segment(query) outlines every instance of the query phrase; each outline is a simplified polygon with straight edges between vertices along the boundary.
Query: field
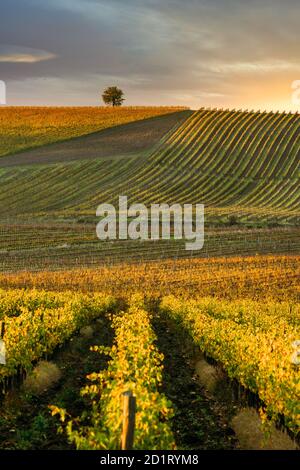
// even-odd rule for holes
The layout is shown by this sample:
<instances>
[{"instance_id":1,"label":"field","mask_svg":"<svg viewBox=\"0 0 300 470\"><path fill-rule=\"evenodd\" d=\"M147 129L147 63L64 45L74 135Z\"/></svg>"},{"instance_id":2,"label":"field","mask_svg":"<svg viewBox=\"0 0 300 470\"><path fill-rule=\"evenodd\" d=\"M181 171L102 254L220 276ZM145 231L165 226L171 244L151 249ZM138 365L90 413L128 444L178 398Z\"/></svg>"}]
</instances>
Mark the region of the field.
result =
<instances>
[{"instance_id":1,"label":"field","mask_svg":"<svg viewBox=\"0 0 300 470\"><path fill-rule=\"evenodd\" d=\"M23 288L83 292L103 292L126 298L134 293L143 291L145 295L151 298L158 298L170 294L185 298L193 298L201 296L212 296L228 299L248 298L262 300L267 298L279 300L290 300L298 303L300 299L299 279L300 271L300 256L273 256L269 256L211 258L207 259L170 259L159 261L152 261L141 263L126 263L100 266L96 268L83 268L66 271L50 271L44 270L37 273L28 271L0 274L0 288Z\"/></svg>"},{"instance_id":2,"label":"field","mask_svg":"<svg viewBox=\"0 0 300 470\"><path fill-rule=\"evenodd\" d=\"M202 409L191 407L191 415L181 418L186 402L180 404L182 384L173 390L164 374L164 369L170 367L170 359L163 355L157 345L175 335L180 338L184 331L193 344L218 363L230 379L238 381L244 388L258 397L261 416L266 420L278 421L296 437L299 429L299 382L298 371L291 361L294 343L300 334L299 301L299 258L267 259L217 259L195 266L187 264L180 266L151 266L151 271L142 266L131 272L128 266L116 268L112 273L98 272L42 273L38 276L19 274L1 278L6 290L0 291L1 320L5 322L5 339L8 358L7 365L2 370L2 383L7 387L7 378L17 374L29 374L36 361L50 354L81 328L100 320L102 335L110 323L114 333L114 345L106 348L100 345L93 349L95 358L89 364L88 383L84 384L81 401L75 406L71 404L69 393L73 399L78 385L62 395L62 389L47 394L46 401L52 412L51 419L43 398L38 406L35 400L35 409L47 429L45 440L41 439L46 449L49 436L53 431L53 420L58 414L70 444L79 449L118 449L122 427L121 412L121 396L124 391L131 389L138 399L136 430L136 448L173 448L177 445L188 448L232 448L235 442L226 435L227 426L220 432L220 416L212 426L214 411L212 398ZM30 404L42 392L27 387L25 396L17 397L33 426L27 437L26 448L34 448L40 442L34 434L37 416L29 410ZM177 382L184 367L191 382L193 376L190 363L184 363L178 345L170 350L172 361L177 357ZM176 421L183 421L185 427L192 426L189 433L196 432L197 427L209 429L207 438L186 436L182 428L175 437ZM77 341L71 349L73 355L87 353L88 346ZM6 448L20 445L20 435L16 434L2 444ZM24 434L21 417L11 417L5 425L18 427ZM203 398L203 389L194 385L190 393L199 397L199 406ZM109 363L99 372L101 362L98 353L110 356ZM83 406L89 413L89 421L86 425L86 411L78 417ZM96 326L90 326L92 345ZM71 416L66 414L65 406L73 408ZM25 286L27 290L11 289L11 286ZM7 408L16 406L15 401L11 398ZM195 273L193 280L188 277L191 272ZM55 362L62 359L57 352ZM287 276L280 278L284 268ZM286 449L284 440L279 445ZM111 276L111 285L105 282ZM89 293L79 293L82 288ZM52 291L55 287L63 292ZM297 445L290 441L288 446ZM99 288L104 294L97 294ZM65 361L63 368L69 368Z\"/></svg>"},{"instance_id":3,"label":"field","mask_svg":"<svg viewBox=\"0 0 300 470\"><path fill-rule=\"evenodd\" d=\"M112 108L94 107L65 108L61 107L54 108L32 107L6 107L0 109L0 157L49 144L81 136L116 126L162 115L177 112L180 108L157 107L153 108L149 107L133 107L123 108L116 111Z\"/></svg>"},{"instance_id":4,"label":"field","mask_svg":"<svg viewBox=\"0 0 300 470\"><path fill-rule=\"evenodd\" d=\"M43 109L10 108L0 110L0 133L6 137L0 144L0 321L7 359L6 365L0 365L0 382L4 395L0 418L0 449L119 449L122 431L122 392L132 391L137 399L135 449L219 449L254 448L295 449L299 444L300 411L299 374L300 306L300 188L299 181L300 123L298 114L201 109L196 112L173 108L126 108L116 111L87 108L73 109ZM185 251L184 240L127 240L100 242L96 237L96 207L103 202L117 204L118 195L127 195L130 203L205 203L205 241L203 251ZM250 430L258 439L245 442L237 423L243 413L249 413Z\"/></svg>"},{"instance_id":5,"label":"field","mask_svg":"<svg viewBox=\"0 0 300 470\"><path fill-rule=\"evenodd\" d=\"M103 202L117 204L118 195L128 195L129 203L142 201L149 206L152 202L169 203L205 203L206 237L205 249L196 256L237 255L277 253L282 254L299 253L299 216L300 212L299 169L299 115L211 110L204 109L197 112L181 111L123 126L119 126L78 139L3 158L0 162L0 227L4 240L0 252L1 270L22 269L29 265L34 269L40 269L45 265L50 269L69 267L92 266L104 263L187 256L182 243L172 239L168 242L155 242L99 243L95 231L97 206ZM140 151L135 144L136 140L140 142ZM164 111L147 111L153 114ZM101 152L95 154L95 148Z\"/></svg>"},{"instance_id":6,"label":"field","mask_svg":"<svg viewBox=\"0 0 300 470\"><path fill-rule=\"evenodd\" d=\"M75 163L46 165L34 165L1 169L1 218L18 215L77 219L81 217L94 216L96 208L102 201L116 203L118 195L128 195L129 202L142 200L145 205L158 201L162 203L205 203L208 221L234 216L239 221L256 220L298 224L300 212L299 171L300 128L298 115L208 110L202 110L193 114L158 143L146 158L131 157L120 162L114 159L83 160ZM10 184L14 177L14 185Z\"/></svg>"}]
</instances>

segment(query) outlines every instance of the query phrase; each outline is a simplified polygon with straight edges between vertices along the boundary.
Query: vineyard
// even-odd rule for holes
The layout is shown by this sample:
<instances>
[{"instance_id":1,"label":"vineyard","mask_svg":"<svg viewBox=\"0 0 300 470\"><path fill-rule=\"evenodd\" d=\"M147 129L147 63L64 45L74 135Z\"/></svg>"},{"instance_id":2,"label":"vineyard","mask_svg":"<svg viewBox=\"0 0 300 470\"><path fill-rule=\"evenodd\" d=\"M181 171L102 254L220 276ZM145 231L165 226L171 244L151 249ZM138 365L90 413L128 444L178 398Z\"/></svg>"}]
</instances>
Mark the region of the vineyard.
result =
<instances>
[{"instance_id":1,"label":"vineyard","mask_svg":"<svg viewBox=\"0 0 300 470\"><path fill-rule=\"evenodd\" d=\"M29 265L32 271L76 269L83 267L95 268L100 266L124 263L137 263L155 260L180 259L188 257L190 259L237 255L241 256L273 254L294 254L300 252L300 245L299 228L292 227L251 229L233 228L207 229L205 235L205 244L203 250L187 253L184 248L184 240L165 240L151 241L142 243L138 240L117 241L108 241L100 243L96 236L95 225L91 224L47 224L43 223L19 224L12 223L0 225L1 238L0 243L0 272L10 272L28 270Z\"/></svg>"},{"instance_id":2,"label":"vineyard","mask_svg":"<svg viewBox=\"0 0 300 470\"><path fill-rule=\"evenodd\" d=\"M1 380L17 373L19 369L28 370L33 362L50 353L60 344L73 335L75 331L106 311L113 310L115 300L109 297L100 295L90 298L86 296L60 295L38 292L26 295L22 292L6 292L1 292L1 318L5 332L4 336L8 359L5 368L1 370Z\"/></svg>"},{"instance_id":3,"label":"vineyard","mask_svg":"<svg viewBox=\"0 0 300 470\"><path fill-rule=\"evenodd\" d=\"M121 398L123 393L129 390L137 396L141 397L136 414L135 444L138 449L168 449L175 448L175 442L168 421L172 414L171 405L163 394L158 393L162 380L162 357L157 350L155 344L156 339L150 323L151 318L148 312L143 309L143 299L136 296L131 302L129 311L121 314L114 319L113 324L116 333L115 344L110 353L111 359L107 369L104 373L92 374L87 378L93 383L83 390L84 395L88 395L93 404L93 410L91 419L92 425L88 427L80 426L79 431L74 432L69 422L68 429L71 440L75 441L77 449L118 449L120 445L120 432L122 425L122 409ZM64 413L54 408L53 413L60 413L64 419Z\"/></svg>"},{"instance_id":4,"label":"vineyard","mask_svg":"<svg viewBox=\"0 0 300 470\"><path fill-rule=\"evenodd\" d=\"M16 215L63 217L94 216L96 208L102 201L116 203L118 195L128 195L130 202L142 200L145 205L155 202L165 203L202 203L206 205L208 221L211 215L222 217L232 214L243 220L250 217L290 222L297 222L299 218L299 173L300 123L298 114L282 114L208 110L203 109L195 113L182 124L163 138L146 158L129 158L121 162L114 160L84 161L66 165L32 166L8 169L3 168L1 172L1 218ZM15 185L10 184L14 177Z\"/></svg>"},{"instance_id":5,"label":"vineyard","mask_svg":"<svg viewBox=\"0 0 300 470\"><path fill-rule=\"evenodd\" d=\"M178 301L175 297L163 298L160 308L180 322L182 328L187 328L195 341L205 353L222 364L230 377L235 378L246 388L258 394L265 405L264 411L268 417L282 414L288 427L298 433L300 423L299 404L300 396L298 371L294 368L291 362L291 345L300 335L299 304L291 306L290 302L278 304L273 302L261 304L257 302L249 301L223 302L210 298L204 298L200 301Z\"/></svg>"},{"instance_id":6,"label":"vineyard","mask_svg":"<svg viewBox=\"0 0 300 470\"><path fill-rule=\"evenodd\" d=\"M299 183L300 123L298 114L206 109L195 112L174 108L124 108L118 111L98 108L51 109L3 108L0 112L0 183L0 389L2 393L0 412L0 449L119 449L123 443L123 393L136 399L134 438L134 449L216 449L257 448L294 449L299 447L300 410L299 367L300 315L300 188ZM203 251L186 252L184 240L169 240L121 240L100 242L96 237L96 207L103 202L117 204L119 195L127 195L130 203L205 204L205 239ZM256 427L259 438L255 444L244 444L234 423L250 406L259 423ZM146 133L143 148L139 153L133 145L138 132ZM89 151L97 145L101 146L103 154L97 157Z\"/></svg>"},{"instance_id":7,"label":"vineyard","mask_svg":"<svg viewBox=\"0 0 300 470\"><path fill-rule=\"evenodd\" d=\"M241 386L259 398L261 418L266 422L279 420L297 438L300 423L299 406L299 372L291 361L292 345L300 336L300 321L299 300L274 300L269 292L269 299L251 300L255 291L255 282L244 295L244 299L234 298L236 292L233 286L227 288L226 293L229 300L218 297L204 297L202 291L194 300L172 295L154 298L137 293L124 297L122 302L107 294L84 294L36 290L8 290L0 292L1 323L5 325L3 337L7 351L7 361L5 367L1 366L1 383L5 390L10 376L30 374L37 360L46 357L84 326L100 320L100 328L109 328L102 322L105 317L113 331L113 344L109 347L93 346L95 370L89 373L81 393L85 410L81 416L75 416L62 406L65 402L49 402L52 418L60 417L61 425L57 420L57 426L68 438L69 443L79 449L119 449L122 430L122 397L124 392L132 392L137 398L135 441L135 449L174 449L183 437L174 435L174 422L179 418L181 411L171 400L175 398L164 386L165 356L158 350L156 331L161 321L167 321L168 327L164 334L160 331L159 335L170 335L185 331L193 344L218 363L231 380L237 380ZM103 371L98 369L101 355L109 356L109 361ZM260 282L268 286L268 279L261 278ZM229 440L220 445L230 446ZM276 296L276 285L272 291ZM125 308L120 310L122 303Z\"/></svg>"},{"instance_id":8,"label":"vineyard","mask_svg":"<svg viewBox=\"0 0 300 470\"><path fill-rule=\"evenodd\" d=\"M186 298L193 298L201 296L214 296L227 299L249 298L262 300L268 297L272 299L298 301L300 300L299 278L300 274L300 256L256 256L248 257L197 259L179 259L131 264L127 263L116 265L101 266L95 269L77 269L62 271L42 271L34 274L30 270L14 273L0 274L0 287L4 289L23 289L30 288L54 291L62 291L103 292L126 298L136 292L142 291L149 297L157 298L171 294Z\"/></svg>"}]
</instances>

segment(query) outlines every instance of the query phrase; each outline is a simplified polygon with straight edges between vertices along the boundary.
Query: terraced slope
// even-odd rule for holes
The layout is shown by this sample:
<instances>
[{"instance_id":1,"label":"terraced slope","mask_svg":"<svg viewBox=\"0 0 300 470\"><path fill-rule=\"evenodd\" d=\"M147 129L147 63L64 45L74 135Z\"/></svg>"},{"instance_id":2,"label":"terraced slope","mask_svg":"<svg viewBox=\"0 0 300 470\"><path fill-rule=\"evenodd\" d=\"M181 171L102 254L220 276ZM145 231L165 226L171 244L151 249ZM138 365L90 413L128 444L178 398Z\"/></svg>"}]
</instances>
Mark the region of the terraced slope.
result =
<instances>
[{"instance_id":1,"label":"terraced slope","mask_svg":"<svg viewBox=\"0 0 300 470\"><path fill-rule=\"evenodd\" d=\"M162 142L149 158L148 165L142 168L134 175L135 183L133 187L133 178L129 179L127 185L121 185L123 193L147 203L153 202L204 203L207 209L207 214L235 214L244 218L250 215L263 218L297 220L300 214L299 160L300 156L300 124L299 115L208 110L203 109L196 113L171 135ZM110 195L109 189L104 196Z\"/></svg>"},{"instance_id":2,"label":"terraced slope","mask_svg":"<svg viewBox=\"0 0 300 470\"><path fill-rule=\"evenodd\" d=\"M149 204L153 202L182 203L205 203L207 217L218 217L234 215L243 220L250 218L294 222L299 221L300 211L299 161L300 153L300 119L298 114L280 114L201 109L167 135L146 158L131 158L122 161L110 159L106 160L80 161L74 163L1 169L0 178L0 216L19 215L45 215L69 217L92 216L100 202L116 202L119 195L128 195L130 200Z\"/></svg>"}]
</instances>

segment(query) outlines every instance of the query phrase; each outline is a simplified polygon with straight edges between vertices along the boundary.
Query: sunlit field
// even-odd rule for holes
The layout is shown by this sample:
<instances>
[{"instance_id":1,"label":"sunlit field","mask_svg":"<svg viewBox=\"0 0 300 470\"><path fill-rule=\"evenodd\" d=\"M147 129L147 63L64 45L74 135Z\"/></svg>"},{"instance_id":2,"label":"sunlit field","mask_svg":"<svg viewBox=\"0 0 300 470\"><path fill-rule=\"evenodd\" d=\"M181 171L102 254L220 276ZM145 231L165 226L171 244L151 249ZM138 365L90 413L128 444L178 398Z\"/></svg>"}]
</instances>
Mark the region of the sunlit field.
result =
<instances>
[{"instance_id":1,"label":"sunlit field","mask_svg":"<svg viewBox=\"0 0 300 470\"><path fill-rule=\"evenodd\" d=\"M165 114L172 113L185 108L167 107L125 107L117 110L112 108L104 107L23 107L8 107L0 108L0 157L6 155L52 143L57 142L91 133L112 127Z\"/></svg>"},{"instance_id":2,"label":"sunlit field","mask_svg":"<svg viewBox=\"0 0 300 470\"><path fill-rule=\"evenodd\" d=\"M134 449L225 449L250 448L252 444L243 442L235 423L244 412L248 417L242 429L252 429L251 412L258 437L254 448L293 449L299 447L299 414L300 267L299 116L285 113L247 112L203 108L196 112L172 108L122 108L118 110L99 108L8 108L0 111L2 167L0 171L0 321L2 338L5 344L6 363L0 366L0 383L7 405L0 410L0 446L4 449L119 449L122 435L122 394L129 391L137 397ZM99 240L96 235L96 207L103 201L117 205L119 195L127 195L130 203L142 202L147 208L153 203L203 203L205 207L205 237L203 250L186 252L184 240L175 240L172 225L169 240ZM131 150L137 135L145 140L143 148ZM98 146L106 149L100 157L93 152ZM169 121L157 119L165 114L173 117ZM100 130L114 128L110 135ZM85 134L85 140L71 139Z\"/></svg>"}]
</instances>

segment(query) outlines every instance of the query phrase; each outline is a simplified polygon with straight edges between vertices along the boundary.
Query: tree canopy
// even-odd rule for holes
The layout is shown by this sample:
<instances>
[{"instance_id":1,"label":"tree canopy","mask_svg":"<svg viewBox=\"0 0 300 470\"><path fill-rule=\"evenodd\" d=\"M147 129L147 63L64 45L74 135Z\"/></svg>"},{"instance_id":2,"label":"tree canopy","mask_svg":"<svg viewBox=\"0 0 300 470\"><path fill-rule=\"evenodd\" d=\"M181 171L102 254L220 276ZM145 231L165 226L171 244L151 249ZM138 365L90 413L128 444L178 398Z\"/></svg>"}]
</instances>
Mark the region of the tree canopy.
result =
<instances>
[{"instance_id":1,"label":"tree canopy","mask_svg":"<svg viewBox=\"0 0 300 470\"><path fill-rule=\"evenodd\" d=\"M115 107L116 106L121 106L125 99L124 96L124 92L116 86L112 86L105 89L102 95L102 98L105 104L111 106Z\"/></svg>"}]
</instances>

